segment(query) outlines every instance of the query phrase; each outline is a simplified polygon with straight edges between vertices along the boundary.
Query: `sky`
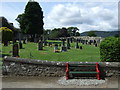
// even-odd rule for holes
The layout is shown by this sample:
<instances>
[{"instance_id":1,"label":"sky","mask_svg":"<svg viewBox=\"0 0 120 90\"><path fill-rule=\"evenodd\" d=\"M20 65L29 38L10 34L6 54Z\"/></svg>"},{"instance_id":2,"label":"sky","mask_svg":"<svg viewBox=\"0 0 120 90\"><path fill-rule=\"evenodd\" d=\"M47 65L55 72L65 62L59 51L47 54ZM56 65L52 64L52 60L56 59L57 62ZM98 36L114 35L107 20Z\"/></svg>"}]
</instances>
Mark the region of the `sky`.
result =
<instances>
[{"instance_id":1,"label":"sky","mask_svg":"<svg viewBox=\"0 0 120 90\"><path fill-rule=\"evenodd\" d=\"M43 11L44 19L44 28L46 29L50 29L64 27L69 27L74 26L79 28L79 33L92 30L107 31L113 31L118 30L118 1L120 0L92 0L94 1L86 0L65 0L44 0L37 0ZM24 10L26 5L28 1L22 0L21 1L17 0L5 0L7 1L1 0L0 3L0 16L4 16L8 21L13 23L15 27L19 28L19 23L15 20L19 14L25 13L24 12Z\"/></svg>"}]
</instances>

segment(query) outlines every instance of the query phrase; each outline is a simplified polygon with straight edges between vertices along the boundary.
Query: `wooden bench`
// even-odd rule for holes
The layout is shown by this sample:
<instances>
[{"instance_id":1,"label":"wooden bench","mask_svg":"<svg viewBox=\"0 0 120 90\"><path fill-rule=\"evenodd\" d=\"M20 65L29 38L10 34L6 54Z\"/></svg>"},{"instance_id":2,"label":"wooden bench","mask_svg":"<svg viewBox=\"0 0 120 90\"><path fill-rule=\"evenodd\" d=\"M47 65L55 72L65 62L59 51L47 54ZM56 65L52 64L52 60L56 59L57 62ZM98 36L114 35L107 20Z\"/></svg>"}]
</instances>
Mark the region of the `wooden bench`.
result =
<instances>
[{"instance_id":1,"label":"wooden bench","mask_svg":"<svg viewBox=\"0 0 120 90\"><path fill-rule=\"evenodd\" d=\"M66 80L68 80L70 75L73 74L71 75L76 74L80 76L83 75L91 75L92 74L97 76L95 77L99 80L100 80L100 76L99 65L98 63L94 64L70 64L66 63Z\"/></svg>"}]
</instances>

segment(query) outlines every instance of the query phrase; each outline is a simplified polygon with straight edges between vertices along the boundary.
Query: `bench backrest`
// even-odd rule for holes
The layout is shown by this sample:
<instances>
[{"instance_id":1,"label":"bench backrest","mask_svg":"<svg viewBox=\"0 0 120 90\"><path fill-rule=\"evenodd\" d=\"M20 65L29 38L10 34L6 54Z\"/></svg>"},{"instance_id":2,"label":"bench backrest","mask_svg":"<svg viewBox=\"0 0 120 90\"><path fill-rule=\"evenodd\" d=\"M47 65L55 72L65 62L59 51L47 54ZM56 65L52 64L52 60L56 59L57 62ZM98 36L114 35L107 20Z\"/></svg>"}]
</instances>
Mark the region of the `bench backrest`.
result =
<instances>
[{"instance_id":1,"label":"bench backrest","mask_svg":"<svg viewBox=\"0 0 120 90\"><path fill-rule=\"evenodd\" d=\"M68 69L68 71L97 71L98 67L98 63L94 64L70 64L66 63L66 69Z\"/></svg>"}]
</instances>

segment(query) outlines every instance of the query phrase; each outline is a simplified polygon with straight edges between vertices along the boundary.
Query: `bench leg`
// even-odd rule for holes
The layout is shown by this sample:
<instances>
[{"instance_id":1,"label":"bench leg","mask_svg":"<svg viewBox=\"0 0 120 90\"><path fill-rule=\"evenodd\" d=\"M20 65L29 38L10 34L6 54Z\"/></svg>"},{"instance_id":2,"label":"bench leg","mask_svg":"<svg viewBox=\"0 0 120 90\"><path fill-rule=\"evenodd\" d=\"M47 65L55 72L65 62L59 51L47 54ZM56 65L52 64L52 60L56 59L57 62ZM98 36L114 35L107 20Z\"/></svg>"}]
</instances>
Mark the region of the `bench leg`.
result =
<instances>
[{"instance_id":1,"label":"bench leg","mask_svg":"<svg viewBox=\"0 0 120 90\"><path fill-rule=\"evenodd\" d=\"M100 77L99 72L96 76L99 81L100 79Z\"/></svg>"},{"instance_id":2,"label":"bench leg","mask_svg":"<svg viewBox=\"0 0 120 90\"><path fill-rule=\"evenodd\" d=\"M66 73L66 80L68 80L68 73Z\"/></svg>"}]
</instances>

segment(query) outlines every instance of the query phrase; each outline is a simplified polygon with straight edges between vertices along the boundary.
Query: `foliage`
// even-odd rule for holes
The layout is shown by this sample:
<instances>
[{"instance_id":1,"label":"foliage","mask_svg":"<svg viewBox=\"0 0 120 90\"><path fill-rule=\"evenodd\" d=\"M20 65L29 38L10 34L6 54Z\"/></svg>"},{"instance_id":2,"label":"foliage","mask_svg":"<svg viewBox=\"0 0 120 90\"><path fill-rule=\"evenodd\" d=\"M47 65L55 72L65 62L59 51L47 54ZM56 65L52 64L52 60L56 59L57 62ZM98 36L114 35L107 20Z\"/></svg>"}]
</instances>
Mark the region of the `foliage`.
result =
<instances>
[{"instance_id":1,"label":"foliage","mask_svg":"<svg viewBox=\"0 0 120 90\"><path fill-rule=\"evenodd\" d=\"M2 41L7 41L12 40L13 31L10 29L6 27L1 27L0 29L0 33L2 36Z\"/></svg>"},{"instance_id":2,"label":"foliage","mask_svg":"<svg viewBox=\"0 0 120 90\"><path fill-rule=\"evenodd\" d=\"M80 36L80 33L78 32L76 32L76 36Z\"/></svg>"},{"instance_id":3,"label":"foliage","mask_svg":"<svg viewBox=\"0 0 120 90\"><path fill-rule=\"evenodd\" d=\"M79 30L77 27L71 27L67 28L63 27L61 28L55 28L51 30L49 30L49 29L44 31L44 36L48 37L52 39L54 38L65 37L76 36L80 36L80 33L79 32L75 32Z\"/></svg>"},{"instance_id":4,"label":"foliage","mask_svg":"<svg viewBox=\"0 0 120 90\"><path fill-rule=\"evenodd\" d=\"M87 36L94 37L96 37L97 36L94 31L90 31L90 33L89 31Z\"/></svg>"},{"instance_id":5,"label":"foliage","mask_svg":"<svg viewBox=\"0 0 120 90\"><path fill-rule=\"evenodd\" d=\"M119 34L115 34L115 37L119 37Z\"/></svg>"},{"instance_id":6,"label":"foliage","mask_svg":"<svg viewBox=\"0 0 120 90\"><path fill-rule=\"evenodd\" d=\"M76 27L68 27L67 30L68 28L68 32L70 36L76 36L76 31L80 30Z\"/></svg>"},{"instance_id":7,"label":"foliage","mask_svg":"<svg viewBox=\"0 0 120 90\"><path fill-rule=\"evenodd\" d=\"M120 38L110 37L106 38L104 38L106 39L102 41L100 45L100 50L101 60L104 61L116 62L120 62Z\"/></svg>"},{"instance_id":8,"label":"foliage","mask_svg":"<svg viewBox=\"0 0 120 90\"><path fill-rule=\"evenodd\" d=\"M26 6L25 9L24 13L19 15L18 16L16 20L19 22L20 26L21 29L23 33L28 34L30 34L33 39L37 34L38 36L43 34L43 24L44 26L43 19L43 13L42 9L39 4L38 2L32 1L33 2L29 1Z\"/></svg>"},{"instance_id":9,"label":"foliage","mask_svg":"<svg viewBox=\"0 0 120 90\"><path fill-rule=\"evenodd\" d=\"M6 27L12 30L15 28L9 23L5 17L0 17L0 24L1 26L0 27Z\"/></svg>"}]
</instances>

